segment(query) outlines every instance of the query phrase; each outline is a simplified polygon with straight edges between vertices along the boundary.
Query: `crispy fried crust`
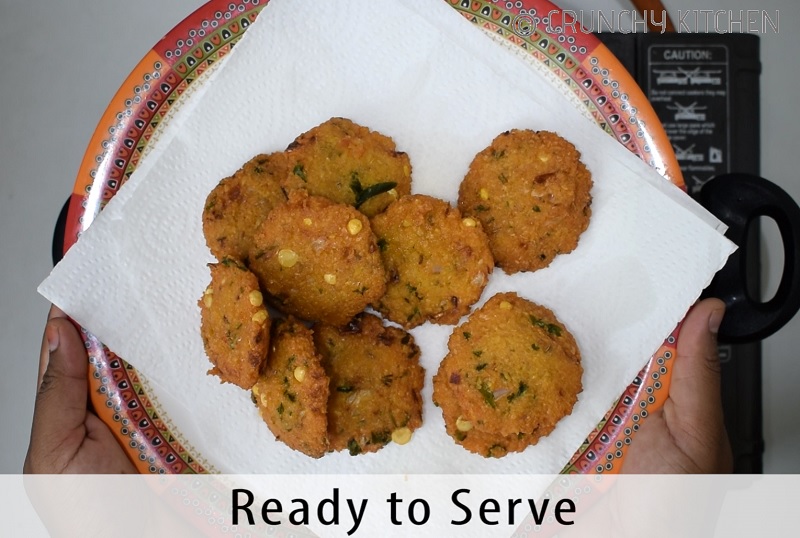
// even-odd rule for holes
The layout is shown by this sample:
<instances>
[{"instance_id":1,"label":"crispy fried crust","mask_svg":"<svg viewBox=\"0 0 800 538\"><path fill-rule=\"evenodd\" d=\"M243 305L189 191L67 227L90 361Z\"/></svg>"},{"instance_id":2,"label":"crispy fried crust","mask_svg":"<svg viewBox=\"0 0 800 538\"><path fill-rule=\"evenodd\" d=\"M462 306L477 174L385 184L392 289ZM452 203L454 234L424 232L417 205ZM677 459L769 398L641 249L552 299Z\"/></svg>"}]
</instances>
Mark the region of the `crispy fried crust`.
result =
<instances>
[{"instance_id":1,"label":"crispy fried crust","mask_svg":"<svg viewBox=\"0 0 800 538\"><path fill-rule=\"evenodd\" d=\"M279 309L307 320L342 326L354 316L385 293L385 273L368 219L354 208L319 197L293 192L288 202L274 209L268 216L254 239L255 243L250 256L250 268L257 275L262 286L275 300Z\"/></svg>"},{"instance_id":2,"label":"crispy fried crust","mask_svg":"<svg viewBox=\"0 0 800 538\"><path fill-rule=\"evenodd\" d=\"M573 337L548 309L521 298L514 293L502 293L493 297L463 324L455 329L448 342L448 352L434 378L434 402L442 408L448 432L457 442L469 450L488 456L500 456L504 452L522 450L550 433L563 417L570 414L582 388L582 370L579 350Z\"/></svg>"},{"instance_id":3,"label":"crispy fried crust","mask_svg":"<svg viewBox=\"0 0 800 538\"><path fill-rule=\"evenodd\" d=\"M576 248L580 236L589 224L592 180L590 173L580 160L580 154L573 145L556 134L547 131L513 130L501 134L485 149L475 157L460 187L458 207L463 214L480 220L486 230L497 265L509 273L531 271L545 267L559 254L570 252Z\"/></svg>"},{"instance_id":4,"label":"crispy fried crust","mask_svg":"<svg viewBox=\"0 0 800 538\"><path fill-rule=\"evenodd\" d=\"M264 370L252 390L254 399L264 420L277 439L294 449L318 459L328 451L327 425L327 406L329 391L329 379L322 366L321 359L314 347L312 332L296 319L291 318L277 322L271 338L271 347Z\"/></svg>"},{"instance_id":5,"label":"crispy fried crust","mask_svg":"<svg viewBox=\"0 0 800 538\"><path fill-rule=\"evenodd\" d=\"M213 255L218 259L229 257L246 261L249 251L252 247L252 237L271 210L287 200L281 185L287 174L287 161L284 153L274 153L270 155L258 155L246 163L233 175L222 180L207 197L203 215L203 228L206 241Z\"/></svg>"},{"instance_id":6,"label":"crispy fried crust","mask_svg":"<svg viewBox=\"0 0 800 538\"><path fill-rule=\"evenodd\" d=\"M314 339L331 381L328 409L328 434L332 451L348 449L351 455L377 451L394 438L397 442L422 424L422 401L420 393L424 382L424 371L419 362L419 350L410 334L398 328L383 326L380 318L366 313L358 316L345 328L339 329L326 325L315 326Z\"/></svg>"},{"instance_id":7,"label":"crispy fried crust","mask_svg":"<svg viewBox=\"0 0 800 538\"><path fill-rule=\"evenodd\" d=\"M410 329L427 321L442 324L455 324L480 297L495 264L486 237L478 220L471 218L462 218L460 212L444 201L424 195L412 195L401 198L383 213L374 217L372 223L388 278L387 292L374 306L389 319Z\"/></svg>"},{"instance_id":8,"label":"crispy fried crust","mask_svg":"<svg viewBox=\"0 0 800 538\"><path fill-rule=\"evenodd\" d=\"M337 202L356 207L369 217L379 213L399 197L410 193L411 177L411 164L406 153L397 151L394 142L388 137L343 118L332 118L298 137L288 148L286 152L289 164L290 190L298 187L297 178L301 179L302 187L312 194L326 197Z\"/></svg>"},{"instance_id":9,"label":"crispy fried crust","mask_svg":"<svg viewBox=\"0 0 800 538\"><path fill-rule=\"evenodd\" d=\"M219 264L208 264L211 271L211 282L198 302L201 312L201 334L207 355L213 366L209 373L218 376L222 382L228 382L249 390L257 380L260 368L266 357L269 343L270 321L256 277L239 262L225 257Z\"/></svg>"},{"instance_id":10,"label":"crispy fried crust","mask_svg":"<svg viewBox=\"0 0 800 538\"><path fill-rule=\"evenodd\" d=\"M513 452L520 452L537 442L538 438L534 439L535 434L516 434L501 436L485 432L473 427L466 432L459 430L459 425L465 428L463 414L457 401L453 401L447 408L442 408L446 431L460 445L471 452L487 457L499 458Z\"/></svg>"}]
</instances>

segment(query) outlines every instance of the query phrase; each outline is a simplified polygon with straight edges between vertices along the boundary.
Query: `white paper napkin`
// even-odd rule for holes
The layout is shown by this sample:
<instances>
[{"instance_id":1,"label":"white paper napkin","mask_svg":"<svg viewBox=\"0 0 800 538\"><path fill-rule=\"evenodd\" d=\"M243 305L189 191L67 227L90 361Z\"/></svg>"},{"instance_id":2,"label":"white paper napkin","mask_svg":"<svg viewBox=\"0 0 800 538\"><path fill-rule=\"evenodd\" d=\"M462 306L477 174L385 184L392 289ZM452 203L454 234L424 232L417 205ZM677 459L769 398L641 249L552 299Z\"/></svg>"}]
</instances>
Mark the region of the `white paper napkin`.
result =
<instances>
[{"instance_id":1,"label":"white paper napkin","mask_svg":"<svg viewBox=\"0 0 800 538\"><path fill-rule=\"evenodd\" d=\"M224 472L557 473L689 308L735 247L720 234L721 224L578 112L563 93L532 67L478 30L441 0L337 0L271 0L194 106L176 118L160 149L145 162L40 287L40 292L137 368L148 379L174 426L213 467ZM592 221L575 252L557 258L547 270L508 277L496 271L483 297L508 289L552 308L575 335L584 357L584 389L574 410L549 437L524 452L496 460L473 455L458 447L445 433L440 411L430 404L431 382L453 327L424 326L414 330L427 372L423 426L407 446L390 445L378 453L355 457L339 452L315 461L274 441L250 400L249 393L205 375L209 367L200 338L197 302L210 278L205 264L213 260L202 237L201 214L208 191L257 153L283 150L297 135L333 116L343 116L391 136L412 161L414 190L455 202L459 184L473 156L505 129L522 128L556 131L576 144L595 180Z\"/></svg>"}]
</instances>

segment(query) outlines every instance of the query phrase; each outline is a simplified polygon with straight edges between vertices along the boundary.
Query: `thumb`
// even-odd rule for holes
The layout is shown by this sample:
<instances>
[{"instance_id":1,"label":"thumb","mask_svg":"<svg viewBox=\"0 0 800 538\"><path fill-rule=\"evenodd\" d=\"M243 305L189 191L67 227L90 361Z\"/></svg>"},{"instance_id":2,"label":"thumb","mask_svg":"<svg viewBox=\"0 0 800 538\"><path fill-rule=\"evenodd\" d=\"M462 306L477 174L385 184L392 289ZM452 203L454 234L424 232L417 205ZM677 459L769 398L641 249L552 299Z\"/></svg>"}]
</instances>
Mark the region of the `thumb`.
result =
<instances>
[{"instance_id":1,"label":"thumb","mask_svg":"<svg viewBox=\"0 0 800 538\"><path fill-rule=\"evenodd\" d=\"M717 345L717 335L725 310L725 304L718 299L709 298L698 302L689 312L683 322L678 338L677 351L669 393L669 406L665 405L666 417L671 429L676 428L682 433L686 443L694 445L696 451L686 450L691 454L701 450L716 453L723 449L730 460L730 450L725 431L721 395L721 369Z\"/></svg>"},{"instance_id":2,"label":"thumb","mask_svg":"<svg viewBox=\"0 0 800 538\"><path fill-rule=\"evenodd\" d=\"M689 312L683 322L678 338L677 351L670 391L670 397L676 406L681 408L682 416L716 414L717 409L721 414L720 391L720 366L717 347L717 334L725 309L725 304L717 299L706 299L696 304Z\"/></svg>"},{"instance_id":3,"label":"thumb","mask_svg":"<svg viewBox=\"0 0 800 538\"><path fill-rule=\"evenodd\" d=\"M80 440L85 434L85 422L87 410L88 388L88 362L86 350L77 331L65 314L54 307L46 324L43 348L43 358L44 370L36 399L28 459L35 454L37 461L49 460L51 455L58 453L57 449L65 442L75 437ZM49 462L60 470L69 460L61 462ZM72 457L71 453L63 456Z\"/></svg>"}]
</instances>

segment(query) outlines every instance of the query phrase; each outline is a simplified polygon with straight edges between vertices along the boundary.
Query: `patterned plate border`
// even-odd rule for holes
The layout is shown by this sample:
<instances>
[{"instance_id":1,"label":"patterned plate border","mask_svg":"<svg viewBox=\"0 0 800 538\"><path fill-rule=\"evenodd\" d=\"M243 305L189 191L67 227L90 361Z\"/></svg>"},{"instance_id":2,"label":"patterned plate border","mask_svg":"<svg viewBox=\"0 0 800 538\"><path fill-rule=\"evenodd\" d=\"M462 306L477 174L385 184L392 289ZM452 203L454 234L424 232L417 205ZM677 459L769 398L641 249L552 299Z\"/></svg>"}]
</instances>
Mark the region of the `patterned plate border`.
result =
<instances>
[{"instance_id":1,"label":"patterned plate border","mask_svg":"<svg viewBox=\"0 0 800 538\"><path fill-rule=\"evenodd\" d=\"M210 0L178 25L146 54L115 94L90 141L76 179L68 209L64 251L72 246L133 172L182 96L192 93L194 83L227 54L254 21L267 0ZM505 1L501 0L445 0L468 20L550 75L601 128L679 187L685 187L671 146L649 102L622 65L593 35L585 32L548 0ZM216 472L177 432L156 404L146 383L133 368L86 331L82 331L90 362L89 383L92 404L142 473L199 473ZM628 447L646 416L661 407L667 394L678 331L674 330L563 469L565 473L618 473Z\"/></svg>"}]
</instances>

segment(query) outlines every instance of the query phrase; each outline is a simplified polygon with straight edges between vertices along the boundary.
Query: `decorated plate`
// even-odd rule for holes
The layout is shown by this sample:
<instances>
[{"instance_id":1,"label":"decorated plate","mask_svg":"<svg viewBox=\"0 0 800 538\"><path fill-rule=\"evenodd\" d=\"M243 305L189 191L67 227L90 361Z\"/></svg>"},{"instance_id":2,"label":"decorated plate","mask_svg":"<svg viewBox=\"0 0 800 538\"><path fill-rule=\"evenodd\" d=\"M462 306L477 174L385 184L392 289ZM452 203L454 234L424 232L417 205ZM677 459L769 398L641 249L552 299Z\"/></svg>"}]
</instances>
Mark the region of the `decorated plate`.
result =
<instances>
[{"instance_id":1,"label":"decorated plate","mask_svg":"<svg viewBox=\"0 0 800 538\"><path fill-rule=\"evenodd\" d=\"M184 20L148 52L122 85L105 112L89 144L70 199L63 248L67 251L135 170L143 155L152 147L174 111L189 98L255 20L267 0L211 0ZM670 144L651 106L629 74L594 36L580 31L558 8L545 0L503 1L493 0L442 0L495 39L517 49L564 91L584 114L594 120L602 129L681 188L683 181ZM142 473L202 473L214 471L170 423L169 416L157 405L143 376L89 333L83 332L90 360L90 390L92 403ZM666 398L676 343L676 333L671 334L564 468L567 473L617 473L640 425Z\"/></svg>"}]
</instances>

